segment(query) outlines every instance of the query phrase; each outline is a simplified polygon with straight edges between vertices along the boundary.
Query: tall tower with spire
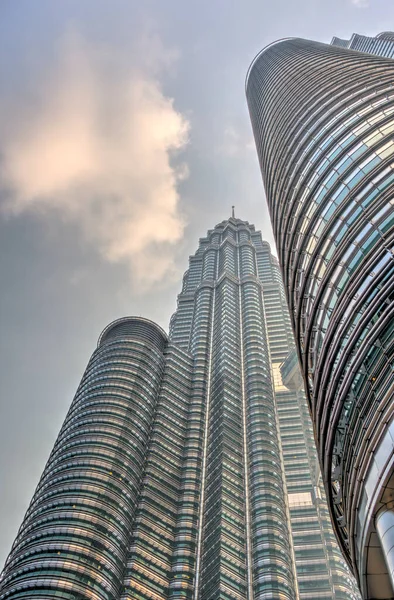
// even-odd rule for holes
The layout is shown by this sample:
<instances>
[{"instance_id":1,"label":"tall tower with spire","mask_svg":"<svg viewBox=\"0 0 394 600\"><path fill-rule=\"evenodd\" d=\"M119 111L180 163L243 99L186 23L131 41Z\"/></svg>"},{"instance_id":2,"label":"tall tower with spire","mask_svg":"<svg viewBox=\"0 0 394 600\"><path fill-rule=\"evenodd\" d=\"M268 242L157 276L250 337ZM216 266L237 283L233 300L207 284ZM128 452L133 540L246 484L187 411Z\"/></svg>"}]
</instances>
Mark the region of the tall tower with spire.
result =
<instances>
[{"instance_id":1,"label":"tall tower with spire","mask_svg":"<svg viewBox=\"0 0 394 600\"><path fill-rule=\"evenodd\" d=\"M202 238L185 274L177 308L171 320L169 338L161 328L144 318L127 317L114 322L104 330L87 368L6 563L0 585L0 599L45 598L115 600L257 600L357 599L351 579L331 537L325 533L326 524L315 461L311 453L311 432L302 391L292 389L291 367L282 377L281 366L293 344L277 262L253 225L232 216Z\"/></svg>"}]
</instances>

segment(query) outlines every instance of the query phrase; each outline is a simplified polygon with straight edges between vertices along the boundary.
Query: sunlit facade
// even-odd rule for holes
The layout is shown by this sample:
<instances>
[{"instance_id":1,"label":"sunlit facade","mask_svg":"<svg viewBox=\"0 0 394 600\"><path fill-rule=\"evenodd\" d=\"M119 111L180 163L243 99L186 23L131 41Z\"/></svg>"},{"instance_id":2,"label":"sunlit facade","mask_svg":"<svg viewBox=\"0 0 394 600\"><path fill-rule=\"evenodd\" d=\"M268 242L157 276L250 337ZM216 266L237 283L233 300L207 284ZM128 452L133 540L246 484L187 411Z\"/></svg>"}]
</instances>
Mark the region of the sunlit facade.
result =
<instances>
[{"instance_id":1,"label":"sunlit facade","mask_svg":"<svg viewBox=\"0 0 394 600\"><path fill-rule=\"evenodd\" d=\"M394 558L391 528L394 523L392 504L394 453L394 317L394 265L393 256L394 220L394 62L389 59L300 39L288 39L271 44L255 58L247 75L246 92L295 337L318 444L318 451L332 519L343 551L357 577L364 598L392 598Z\"/></svg>"},{"instance_id":2,"label":"sunlit facade","mask_svg":"<svg viewBox=\"0 0 394 600\"><path fill-rule=\"evenodd\" d=\"M253 225L233 217L210 230L191 259L171 322L169 338L157 325L143 318L127 317L114 322L104 330L87 368L6 563L0 586L0 599L45 598L115 600L358 600L352 579L333 539L312 444L312 431L297 363L288 355L293 347L291 327L277 261Z\"/></svg>"}]
</instances>

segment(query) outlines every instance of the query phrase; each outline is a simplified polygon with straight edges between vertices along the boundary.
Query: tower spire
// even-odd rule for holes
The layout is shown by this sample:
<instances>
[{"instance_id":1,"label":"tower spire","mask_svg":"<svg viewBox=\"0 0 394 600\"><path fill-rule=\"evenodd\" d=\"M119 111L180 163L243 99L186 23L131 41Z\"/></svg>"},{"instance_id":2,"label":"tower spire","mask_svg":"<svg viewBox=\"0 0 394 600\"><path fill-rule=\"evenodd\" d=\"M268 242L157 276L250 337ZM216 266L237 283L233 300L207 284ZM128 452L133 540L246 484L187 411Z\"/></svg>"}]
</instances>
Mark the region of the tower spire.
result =
<instances>
[{"instance_id":1,"label":"tower spire","mask_svg":"<svg viewBox=\"0 0 394 600\"><path fill-rule=\"evenodd\" d=\"M235 218L235 207L233 204L232 209L232 218Z\"/></svg>"}]
</instances>

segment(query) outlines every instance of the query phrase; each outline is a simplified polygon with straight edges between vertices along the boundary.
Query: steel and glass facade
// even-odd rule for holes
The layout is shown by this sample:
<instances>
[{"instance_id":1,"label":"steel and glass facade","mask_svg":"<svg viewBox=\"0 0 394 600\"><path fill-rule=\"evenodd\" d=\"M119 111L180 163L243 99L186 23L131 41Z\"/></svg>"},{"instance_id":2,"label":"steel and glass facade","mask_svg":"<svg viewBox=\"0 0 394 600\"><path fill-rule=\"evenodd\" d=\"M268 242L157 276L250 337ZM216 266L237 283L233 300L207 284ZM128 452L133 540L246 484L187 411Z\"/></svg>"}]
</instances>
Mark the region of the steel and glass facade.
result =
<instances>
[{"instance_id":1,"label":"steel and glass facade","mask_svg":"<svg viewBox=\"0 0 394 600\"><path fill-rule=\"evenodd\" d=\"M316 436L320 461L331 514L342 549L358 579L364 598L390 598L393 594L393 558L390 552L394 453L394 402L394 264L393 260L394 212L394 60L300 39L288 39L271 44L255 58L247 75L246 92L294 332Z\"/></svg>"},{"instance_id":2,"label":"steel and glass facade","mask_svg":"<svg viewBox=\"0 0 394 600\"><path fill-rule=\"evenodd\" d=\"M349 40L345 40L334 36L331 42L332 45L355 50L389 58L394 58L394 32L383 32L374 37L370 37L358 34L353 34Z\"/></svg>"},{"instance_id":3,"label":"steel and glass facade","mask_svg":"<svg viewBox=\"0 0 394 600\"><path fill-rule=\"evenodd\" d=\"M141 319L123 319L108 327L103 333L83 377L6 563L1 582L0 598L97 598L108 599L119 598L123 583L125 563L128 555L138 499L147 456L148 443L156 409L157 399L165 366L164 352L167 342L166 335L154 324Z\"/></svg>"},{"instance_id":4,"label":"steel and glass facade","mask_svg":"<svg viewBox=\"0 0 394 600\"><path fill-rule=\"evenodd\" d=\"M258 256L262 245L261 235L248 223L232 218L217 226L202 239L185 275L176 313L171 320L170 339L194 357L201 376L201 387L197 390L200 403L205 405L203 428L199 436L202 441L200 505L195 564L194 598L203 600L233 598L241 600L271 598L293 599L298 597L297 592L285 485L264 315L261 283L259 276ZM183 582L193 588L193 581Z\"/></svg>"},{"instance_id":5,"label":"steel and glass facade","mask_svg":"<svg viewBox=\"0 0 394 600\"><path fill-rule=\"evenodd\" d=\"M312 426L295 348L289 313L277 258L272 254L268 243L264 242L258 253L259 274L263 285L263 298L273 374L275 399L277 411L284 469L298 587L300 600L321 600L340 599L347 600L360 598L354 578L350 574L348 568L336 541L330 520L323 486L318 466Z\"/></svg>"},{"instance_id":6,"label":"steel and glass facade","mask_svg":"<svg viewBox=\"0 0 394 600\"><path fill-rule=\"evenodd\" d=\"M209 231L190 260L168 337L157 325L143 318L129 317L114 322L104 330L86 370L7 561L0 584L0 600L30 598L116 600L309 600L358 599L349 573L333 540L312 447L312 432L300 381L294 386L298 365L286 358L294 345L278 263L254 226L233 217Z\"/></svg>"}]
</instances>

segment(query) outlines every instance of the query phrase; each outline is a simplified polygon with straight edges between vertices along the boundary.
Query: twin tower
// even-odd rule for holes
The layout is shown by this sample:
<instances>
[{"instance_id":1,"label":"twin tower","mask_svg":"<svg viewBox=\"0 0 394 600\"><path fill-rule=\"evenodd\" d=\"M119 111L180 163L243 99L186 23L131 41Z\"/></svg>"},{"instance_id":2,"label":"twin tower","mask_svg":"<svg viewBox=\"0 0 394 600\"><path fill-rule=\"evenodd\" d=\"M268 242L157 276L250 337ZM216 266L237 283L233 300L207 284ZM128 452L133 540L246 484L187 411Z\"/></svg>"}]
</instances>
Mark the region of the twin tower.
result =
<instances>
[{"instance_id":1,"label":"twin tower","mask_svg":"<svg viewBox=\"0 0 394 600\"><path fill-rule=\"evenodd\" d=\"M297 39L283 40L264 49L253 62L247 77L246 92L278 253L278 261L252 225L233 217L210 230L191 259L168 336L155 324L142 318L124 318L108 326L101 335L13 546L0 582L0 600L45 599L80 600L355 600L360 597L344 560L351 566L364 599L394 598L394 61L374 54L394 55L394 35L386 32L374 39L335 40L332 46ZM316 464L312 423L323 476ZM343 553L339 552L330 524L330 514Z\"/></svg>"},{"instance_id":2,"label":"twin tower","mask_svg":"<svg viewBox=\"0 0 394 600\"><path fill-rule=\"evenodd\" d=\"M162 600L297 598L356 598L347 569L334 540L318 474L305 395L289 369L289 388L283 382L280 367L293 347L291 328L277 261L252 225L233 217L212 229L191 258L168 336L152 321L133 317L117 320L104 330L87 368L9 556L2 579L1 598L72 598Z\"/></svg>"}]
</instances>

